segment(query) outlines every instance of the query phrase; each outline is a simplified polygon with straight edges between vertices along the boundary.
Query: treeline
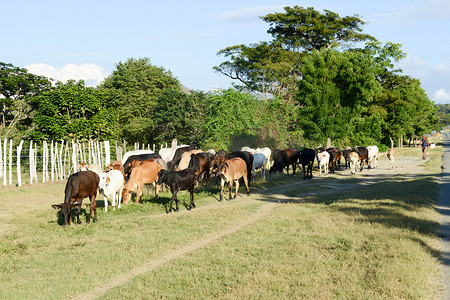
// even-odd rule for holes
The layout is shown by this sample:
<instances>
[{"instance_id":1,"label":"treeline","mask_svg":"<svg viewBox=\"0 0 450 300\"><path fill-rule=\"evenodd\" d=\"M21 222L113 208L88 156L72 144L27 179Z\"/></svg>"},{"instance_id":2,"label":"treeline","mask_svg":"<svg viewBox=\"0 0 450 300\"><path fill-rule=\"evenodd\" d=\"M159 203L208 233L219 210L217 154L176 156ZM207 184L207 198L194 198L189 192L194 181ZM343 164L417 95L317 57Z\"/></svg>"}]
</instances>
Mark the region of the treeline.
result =
<instances>
[{"instance_id":1,"label":"treeline","mask_svg":"<svg viewBox=\"0 0 450 300\"><path fill-rule=\"evenodd\" d=\"M50 79L28 73L27 70L5 63L0 63L0 104L0 137L7 138L41 140L125 140L131 143L161 144L177 138L180 143L197 143L203 148L227 149L231 150L243 146L295 147L324 145L330 137L335 146L374 144L381 143L390 144L390 139L413 138L438 127L437 109L420 86L419 80L409 77L393 67L394 63L406 56L399 44L389 43L382 45L373 37L362 32L363 21L357 16L342 17L326 9L322 14L312 8L285 7L285 12L266 15L261 19L269 24L268 32L273 40L247 45L235 45L219 51L227 60L213 68L218 72L235 80L234 88L209 92L185 90L179 81L169 70L151 64L150 58L129 59L118 63L110 76L98 87L86 87L84 81L51 84Z\"/></svg>"}]
</instances>

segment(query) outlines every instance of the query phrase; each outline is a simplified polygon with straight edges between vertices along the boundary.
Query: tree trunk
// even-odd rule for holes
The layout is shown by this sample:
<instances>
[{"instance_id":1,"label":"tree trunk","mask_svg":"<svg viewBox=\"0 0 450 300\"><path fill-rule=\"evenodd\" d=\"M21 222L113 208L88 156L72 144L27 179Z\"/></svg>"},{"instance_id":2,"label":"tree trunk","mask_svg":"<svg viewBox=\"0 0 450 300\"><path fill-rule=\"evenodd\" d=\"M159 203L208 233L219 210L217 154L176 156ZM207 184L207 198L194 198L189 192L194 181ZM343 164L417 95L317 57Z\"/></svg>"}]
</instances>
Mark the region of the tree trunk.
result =
<instances>
[{"instance_id":1,"label":"tree trunk","mask_svg":"<svg viewBox=\"0 0 450 300\"><path fill-rule=\"evenodd\" d=\"M326 149L331 148L331 138L328 138L327 141Z\"/></svg>"}]
</instances>

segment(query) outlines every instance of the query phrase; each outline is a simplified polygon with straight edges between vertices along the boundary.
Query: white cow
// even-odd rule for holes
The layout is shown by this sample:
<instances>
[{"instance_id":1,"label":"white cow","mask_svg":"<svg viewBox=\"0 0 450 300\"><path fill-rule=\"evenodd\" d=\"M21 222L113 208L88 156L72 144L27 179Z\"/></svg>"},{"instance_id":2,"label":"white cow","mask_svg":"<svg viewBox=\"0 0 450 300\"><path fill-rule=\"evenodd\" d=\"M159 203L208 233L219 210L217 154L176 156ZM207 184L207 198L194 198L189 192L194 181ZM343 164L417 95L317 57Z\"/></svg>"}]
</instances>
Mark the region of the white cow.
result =
<instances>
[{"instance_id":1,"label":"white cow","mask_svg":"<svg viewBox=\"0 0 450 300\"><path fill-rule=\"evenodd\" d=\"M104 196L104 203L105 211L107 211L108 204L108 200L111 200L111 204L113 207L117 206L119 208L121 207L121 203L122 193L124 186L124 177L121 171L117 170L111 170L107 173L103 172L100 175L100 179L99 188ZM118 201L116 206L116 200Z\"/></svg>"},{"instance_id":2,"label":"white cow","mask_svg":"<svg viewBox=\"0 0 450 300\"><path fill-rule=\"evenodd\" d=\"M329 157L329 153L326 151L324 151L317 154L317 158L319 163L319 176L321 175L322 169L323 167L324 169L324 174L326 174L328 173Z\"/></svg>"},{"instance_id":3,"label":"white cow","mask_svg":"<svg viewBox=\"0 0 450 300\"><path fill-rule=\"evenodd\" d=\"M395 169L394 168L395 158L395 154L396 154L394 149L392 148L388 150L386 154L387 154L387 158L389 159L390 167L391 170Z\"/></svg>"},{"instance_id":4,"label":"white cow","mask_svg":"<svg viewBox=\"0 0 450 300\"><path fill-rule=\"evenodd\" d=\"M355 174L356 172L357 167L361 166L360 165L359 156L357 152L353 151L349 153L350 168L351 174Z\"/></svg>"},{"instance_id":5,"label":"white cow","mask_svg":"<svg viewBox=\"0 0 450 300\"><path fill-rule=\"evenodd\" d=\"M187 147L189 147L189 145L180 145L178 146L177 146L169 148L161 148L158 153L166 163L170 162L173 158L175 153L178 148Z\"/></svg>"},{"instance_id":6,"label":"white cow","mask_svg":"<svg viewBox=\"0 0 450 300\"><path fill-rule=\"evenodd\" d=\"M81 171L92 171L100 175L102 171L100 166L96 164L87 165L87 163L86 162L82 162L76 167Z\"/></svg>"},{"instance_id":7,"label":"white cow","mask_svg":"<svg viewBox=\"0 0 450 300\"><path fill-rule=\"evenodd\" d=\"M261 153L265 155L266 158L265 167L268 171L270 168L270 159L272 152L269 147L258 148L254 149L247 146L245 146L241 148L241 151L245 151L249 152L253 154L257 153Z\"/></svg>"},{"instance_id":8,"label":"white cow","mask_svg":"<svg viewBox=\"0 0 450 300\"><path fill-rule=\"evenodd\" d=\"M368 158L369 168L375 168L377 167L378 155L379 150L377 146L369 146L367 147L368 151ZM372 166L372 160L374 164Z\"/></svg>"},{"instance_id":9,"label":"white cow","mask_svg":"<svg viewBox=\"0 0 450 300\"><path fill-rule=\"evenodd\" d=\"M265 168L264 168L266 161L266 156L262 153L257 153L253 154L253 161L252 170L253 176L252 180L254 181L255 173L257 169L261 169L261 174L263 179L265 179Z\"/></svg>"}]
</instances>

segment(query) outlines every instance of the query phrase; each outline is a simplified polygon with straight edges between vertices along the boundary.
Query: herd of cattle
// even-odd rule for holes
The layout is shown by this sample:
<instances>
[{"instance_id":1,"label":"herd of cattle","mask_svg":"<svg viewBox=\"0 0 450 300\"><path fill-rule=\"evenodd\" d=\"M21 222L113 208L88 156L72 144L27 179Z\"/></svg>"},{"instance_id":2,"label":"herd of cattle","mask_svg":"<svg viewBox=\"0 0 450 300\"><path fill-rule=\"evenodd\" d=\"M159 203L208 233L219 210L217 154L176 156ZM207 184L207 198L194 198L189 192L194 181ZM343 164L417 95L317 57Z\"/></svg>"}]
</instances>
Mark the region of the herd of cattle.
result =
<instances>
[{"instance_id":1,"label":"herd of cattle","mask_svg":"<svg viewBox=\"0 0 450 300\"><path fill-rule=\"evenodd\" d=\"M65 190L65 199L63 203L51 206L61 211L64 225L69 225L71 221L71 210L77 206L77 223L80 223L80 212L83 199L90 198L90 208L87 222L89 223L94 212L93 221L97 221L96 203L95 199L99 191L104 194L105 211L107 211L109 199L113 207L121 207L122 198L124 204L128 203L134 191L136 191L136 203L140 199L144 185L149 184L155 184L155 200L158 196L162 185L169 188L172 194L168 211L172 211L173 200L176 206L175 211L179 211L177 193L181 190L188 190L190 194L190 204L188 209L195 208L194 197L194 187L200 182L209 182L210 176L214 175L220 179L220 201L223 201L223 190L226 182L229 186L229 199L236 198L239 187L239 180L242 178L249 196L249 183L255 175L255 170L261 170L261 176L265 179L265 171L269 170L270 174L278 172L282 173L285 167L288 175L290 165L295 175L296 168L302 166L303 174L303 179L312 178L312 169L316 157L318 162L319 174L334 173L336 169L340 169L341 158L345 160L345 168L349 168L353 175L357 170L362 171L364 167L373 168L377 166L379 151L377 146L348 148L342 151L337 148L322 148L297 150L292 148L282 150L276 149L272 152L268 147L253 149L245 146L239 151L229 153L223 149L217 152L211 149L205 152L195 149L188 145L183 145L171 148L162 148L158 153L148 150L140 150L127 152L121 161L113 161L102 171L98 165L89 165L82 163L78 166L79 172L74 173L68 178ZM394 166L395 151L391 148L386 154L390 162L391 170ZM235 193L232 197L233 182L235 186Z\"/></svg>"}]
</instances>

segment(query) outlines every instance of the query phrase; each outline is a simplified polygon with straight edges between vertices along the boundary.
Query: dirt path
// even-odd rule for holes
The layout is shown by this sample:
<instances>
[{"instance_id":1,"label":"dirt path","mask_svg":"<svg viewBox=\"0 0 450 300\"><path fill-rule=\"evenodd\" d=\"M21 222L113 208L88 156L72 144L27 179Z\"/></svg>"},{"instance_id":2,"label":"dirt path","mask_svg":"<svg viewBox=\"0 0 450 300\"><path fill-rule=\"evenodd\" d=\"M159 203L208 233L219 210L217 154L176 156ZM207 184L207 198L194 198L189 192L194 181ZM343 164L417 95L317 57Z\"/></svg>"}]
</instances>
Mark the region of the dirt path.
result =
<instances>
[{"instance_id":1,"label":"dirt path","mask_svg":"<svg viewBox=\"0 0 450 300\"><path fill-rule=\"evenodd\" d=\"M267 189L258 193L253 193L247 200L260 200L263 198L266 203L262 205L258 212L239 223L220 232L215 233L201 240L196 241L181 248L173 250L166 255L143 263L141 266L134 269L123 275L109 281L77 297L76 299L94 299L105 294L110 290L121 285L125 284L134 278L153 270L164 264L212 243L223 237L234 233L253 223L258 221L269 215L273 209L279 203L286 202L293 199L311 195L324 194L331 194L348 190L361 186L361 183L342 183L330 178L347 179L358 177L367 179L364 184L369 184L397 174L413 175L422 171L420 155L420 150L418 149L418 158L404 157L397 158L395 170L390 170L388 160L384 157L380 157L377 168L369 170L365 169L363 172L352 175L349 170L344 168L335 175L317 176L311 182L310 180L288 184ZM286 196L285 193L292 190L298 190L299 186L304 187L316 186L318 189L298 193L293 197Z\"/></svg>"}]
</instances>

